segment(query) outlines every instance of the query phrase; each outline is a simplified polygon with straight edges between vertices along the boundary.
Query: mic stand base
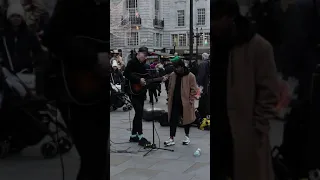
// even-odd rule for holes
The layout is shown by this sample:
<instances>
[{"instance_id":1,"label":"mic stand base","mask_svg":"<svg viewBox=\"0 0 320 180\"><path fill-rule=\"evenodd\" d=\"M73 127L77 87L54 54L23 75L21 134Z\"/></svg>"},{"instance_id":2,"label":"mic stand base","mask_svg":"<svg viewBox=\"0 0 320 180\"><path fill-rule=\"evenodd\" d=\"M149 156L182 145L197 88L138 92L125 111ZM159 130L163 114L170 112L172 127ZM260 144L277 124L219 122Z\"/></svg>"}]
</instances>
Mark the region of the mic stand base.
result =
<instances>
[{"instance_id":1,"label":"mic stand base","mask_svg":"<svg viewBox=\"0 0 320 180\"><path fill-rule=\"evenodd\" d=\"M172 152L174 152L174 150L170 149L163 148L157 147L156 148L156 144L153 144L149 146L144 148L144 149L151 148L142 156L144 157L148 155L151 151L156 150L160 150L158 149L163 150L164 150Z\"/></svg>"}]
</instances>

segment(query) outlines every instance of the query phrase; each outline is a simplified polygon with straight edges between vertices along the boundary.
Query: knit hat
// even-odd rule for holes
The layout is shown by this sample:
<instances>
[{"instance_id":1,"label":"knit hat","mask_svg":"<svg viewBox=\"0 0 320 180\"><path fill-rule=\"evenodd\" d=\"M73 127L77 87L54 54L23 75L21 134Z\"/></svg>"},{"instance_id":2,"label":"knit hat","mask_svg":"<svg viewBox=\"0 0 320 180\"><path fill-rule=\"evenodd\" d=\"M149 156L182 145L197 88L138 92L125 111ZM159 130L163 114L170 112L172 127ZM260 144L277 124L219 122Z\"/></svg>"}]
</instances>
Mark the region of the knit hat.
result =
<instances>
[{"instance_id":1,"label":"knit hat","mask_svg":"<svg viewBox=\"0 0 320 180\"><path fill-rule=\"evenodd\" d=\"M185 65L183 61L181 60L179 56L176 56L170 59L170 61L175 65L184 67Z\"/></svg>"},{"instance_id":2,"label":"knit hat","mask_svg":"<svg viewBox=\"0 0 320 180\"><path fill-rule=\"evenodd\" d=\"M10 4L7 10L7 19L9 19L12 15L17 14L15 15L20 15L24 20L25 18L25 11L23 7L20 3L12 3L14 4Z\"/></svg>"},{"instance_id":3,"label":"knit hat","mask_svg":"<svg viewBox=\"0 0 320 180\"><path fill-rule=\"evenodd\" d=\"M180 61L180 57L178 56L174 56L176 57L170 58L170 61L174 63Z\"/></svg>"}]
</instances>

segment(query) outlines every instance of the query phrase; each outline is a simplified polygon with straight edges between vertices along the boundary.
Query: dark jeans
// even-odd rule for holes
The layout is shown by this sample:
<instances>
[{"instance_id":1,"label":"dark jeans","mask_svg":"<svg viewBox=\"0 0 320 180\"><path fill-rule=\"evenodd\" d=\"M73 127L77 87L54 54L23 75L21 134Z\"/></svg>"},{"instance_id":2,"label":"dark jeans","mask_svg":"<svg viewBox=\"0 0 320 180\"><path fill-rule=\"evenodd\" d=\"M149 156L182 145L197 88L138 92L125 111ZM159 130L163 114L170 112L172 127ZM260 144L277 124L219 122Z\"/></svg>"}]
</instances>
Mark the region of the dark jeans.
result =
<instances>
[{"instance_id":1,"label":"dark jeans","mask_svg":"<svg viewBox=\"0 0 320 180\"><path fill-rule=\"evenodd\" d=\"M106 110L108 103L99 104L91 106L81 106L73 104L59 103L58 107L62 115L71 134L76 148L79 154L81 162L77 180L84 180L91 179L102 180L106 180L108 175L108 170L107 169L109 161L109 152L108 148L109 134L108 120L110 115Z\"/></svg>"},{"instance_id":2,"label":"dark jeans","mask_svg":"<svg viewBox=\"0 0 320 180\"><path fill-rule=\"evenodd\" d=\"M157 98L157 89L155 88L151 88L147 91L149 91L149 94L150 102L154 102L153 99L154 101L153 97L155 97L156 100Z\"/></svg>"},{"instance_id":3,"label":"dark jeans","mask_svg":"<svg viewBox=\"0 0 320 180\"><path fill-rule=\"evenodd\" d=\"M135 111L135 115L133 121L132 135L139 134L139 135L143 134L142 125L142 121L144 106L144 95L139 95L141 96L132 96L130 97L132 105Z\"/></svg>"},{"instance_id":4,"label":"dark jeans","mask_svg":"<svg viewBox=\"0 0 320 180\"><path fill-rule=\"evenodd\" d=\"M176 129L177 129L179 123L182 116L182 105L178 106L180 105L174 105L173 103L172 108L170 119L170 137L175 137L176 133ZM184 125L185 134L188 135L189 135L189 131L190 131L191 124L186 124L188 125Z\"/></svg>"},{"instance_id":5,"label":"dark jeans","mask_svg":"<svg viewBox=\"0 0 320 180\"><path fill-rule=\"evenodd\" d=\"M214 130L213 135L211 141L212 142L214 147L212 155L214 160L211 165L213 168L212 167L213 172L210 173L213 178L211 179L223 180L227 180L227 177L233 177L233 142L232 138L233 139L231 134L229 125L225 123L214 123L213 132Z\"/></svg>"},{"instance_id":6,"label":"dark jeans","mask_svg":"<svg viewBox=\"0 0 320 180\"><path fill-rule=\"evenodd\" d=\"M168 92L169 80L165 81L165 88L168 94Z\"/></svg>"}]
</instances>

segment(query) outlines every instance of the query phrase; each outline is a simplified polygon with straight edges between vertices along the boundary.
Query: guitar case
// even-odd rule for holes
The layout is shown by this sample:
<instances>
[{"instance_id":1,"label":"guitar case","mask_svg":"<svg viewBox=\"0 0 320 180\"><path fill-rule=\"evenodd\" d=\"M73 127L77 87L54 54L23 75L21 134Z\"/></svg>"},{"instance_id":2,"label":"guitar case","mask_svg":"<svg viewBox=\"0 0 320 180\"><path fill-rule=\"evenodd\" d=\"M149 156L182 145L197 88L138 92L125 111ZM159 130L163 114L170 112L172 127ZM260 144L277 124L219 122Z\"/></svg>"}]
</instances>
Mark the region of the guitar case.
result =
<instances>
[{"instance_id":1,"label":"guitar case","mask_svg":"<svg viewBox=\"0 0 320 180\"><path fill-rule=\"evenodd\" d=\"M144 109L143 114L143 119L146 121L151 121L155 120L156 121L160 121L158 120L162 118L160 117L163 117L166 112L166 114L168 113L164 110L160 108L154 108L154 110L151 109L153 108L146 108L148 109Z\"/></svg>"}]
</instances>

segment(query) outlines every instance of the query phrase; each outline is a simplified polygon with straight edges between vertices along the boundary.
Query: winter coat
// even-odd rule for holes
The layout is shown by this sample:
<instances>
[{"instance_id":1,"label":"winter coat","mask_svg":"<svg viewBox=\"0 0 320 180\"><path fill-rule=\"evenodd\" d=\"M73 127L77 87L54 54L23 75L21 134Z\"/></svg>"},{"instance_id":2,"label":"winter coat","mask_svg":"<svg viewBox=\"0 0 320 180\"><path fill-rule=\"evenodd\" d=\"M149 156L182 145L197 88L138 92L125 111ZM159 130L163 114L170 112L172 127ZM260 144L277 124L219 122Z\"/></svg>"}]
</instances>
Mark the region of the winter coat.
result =
<instances>
[{"instance_id":1,"label":"winter coat","mask_svg":"<svg viewBox=\"0 0 320 180\"><path fill-rule=\"evenodd\" d=\"M274 175L271 158L271 150L269 136L270 125L269 120L273 119L275 115L275 108L279 98L279 80L277 76L276 68L273 56L272 46L264 39L259 35L255 35L250 42L235 48L230 52L229 61L227 88L227 112L231 129L231 133L233 138L234 152L234 180L274 180Z\"/></svg>"},{"instance_id":2,"label":"winter coat","mask_svg":"<svg viewBox=\"0 0 320 180\"><path fill-rule=\"evenodd\" d=\"M271 157L271 149L269 137L270 123L269 121L275 118L276 114L276 106L280 98L280 82L275 65L273 49L270 43L258 34L251 32L252 30L247 29L247 22L242 22L239 19L237 31L242 36L237 37L237 41L243 41L234 45L229 52L228 61L226 94L226 109L230 126L230 129L233 141L233 170L234 180L275 180ZM218 104L213 100L211 104L211 119L216 120L216 118L221 117L221 104ZM219 80L221 77L217 74L212 74L212 83L219 85ZM219 94L217 88L211 88L211 95L218 99ZM214 133L222 127L215 127L214 120L211 125L211 129ZM211 74L216 72L221 67L216 67L215 64L211 64L213 72ZM216 61L213 55L211 63ZM219 156L216 151L212 154Z\"/></svg>"},{"instance_id":3,"label":"winter coat","mask_svg":"<svg viewBox=\"0 0 320 180\"><path fill-rule=\"evenodd\" d=\"M205 94L207 93L209 89L208 88L210 87L208 87L210 79L210 61L208 60L206 60L200 64L199 67L197 78L197 81L198 85L203 87L203 93Z\"/></svg>"},{"instance_id":4,"label":"winter coat","mask_svg":"<svg viewBox=\"0 0 320 180\"><path fill-rule=\"evenodd\" d=\"M182 124L185 125L193 123L196 120L194 102L196 93L198 88L196 83L196 79L194 75L190 73L187 75L182 77L181 82L181 97L183 109L183 117ZM170 74L170 79L168 89L168 119L170 122L171 110L172 110L173 98L174 90L177 76L174 72Z\"/></svg>"}]
</instances>

